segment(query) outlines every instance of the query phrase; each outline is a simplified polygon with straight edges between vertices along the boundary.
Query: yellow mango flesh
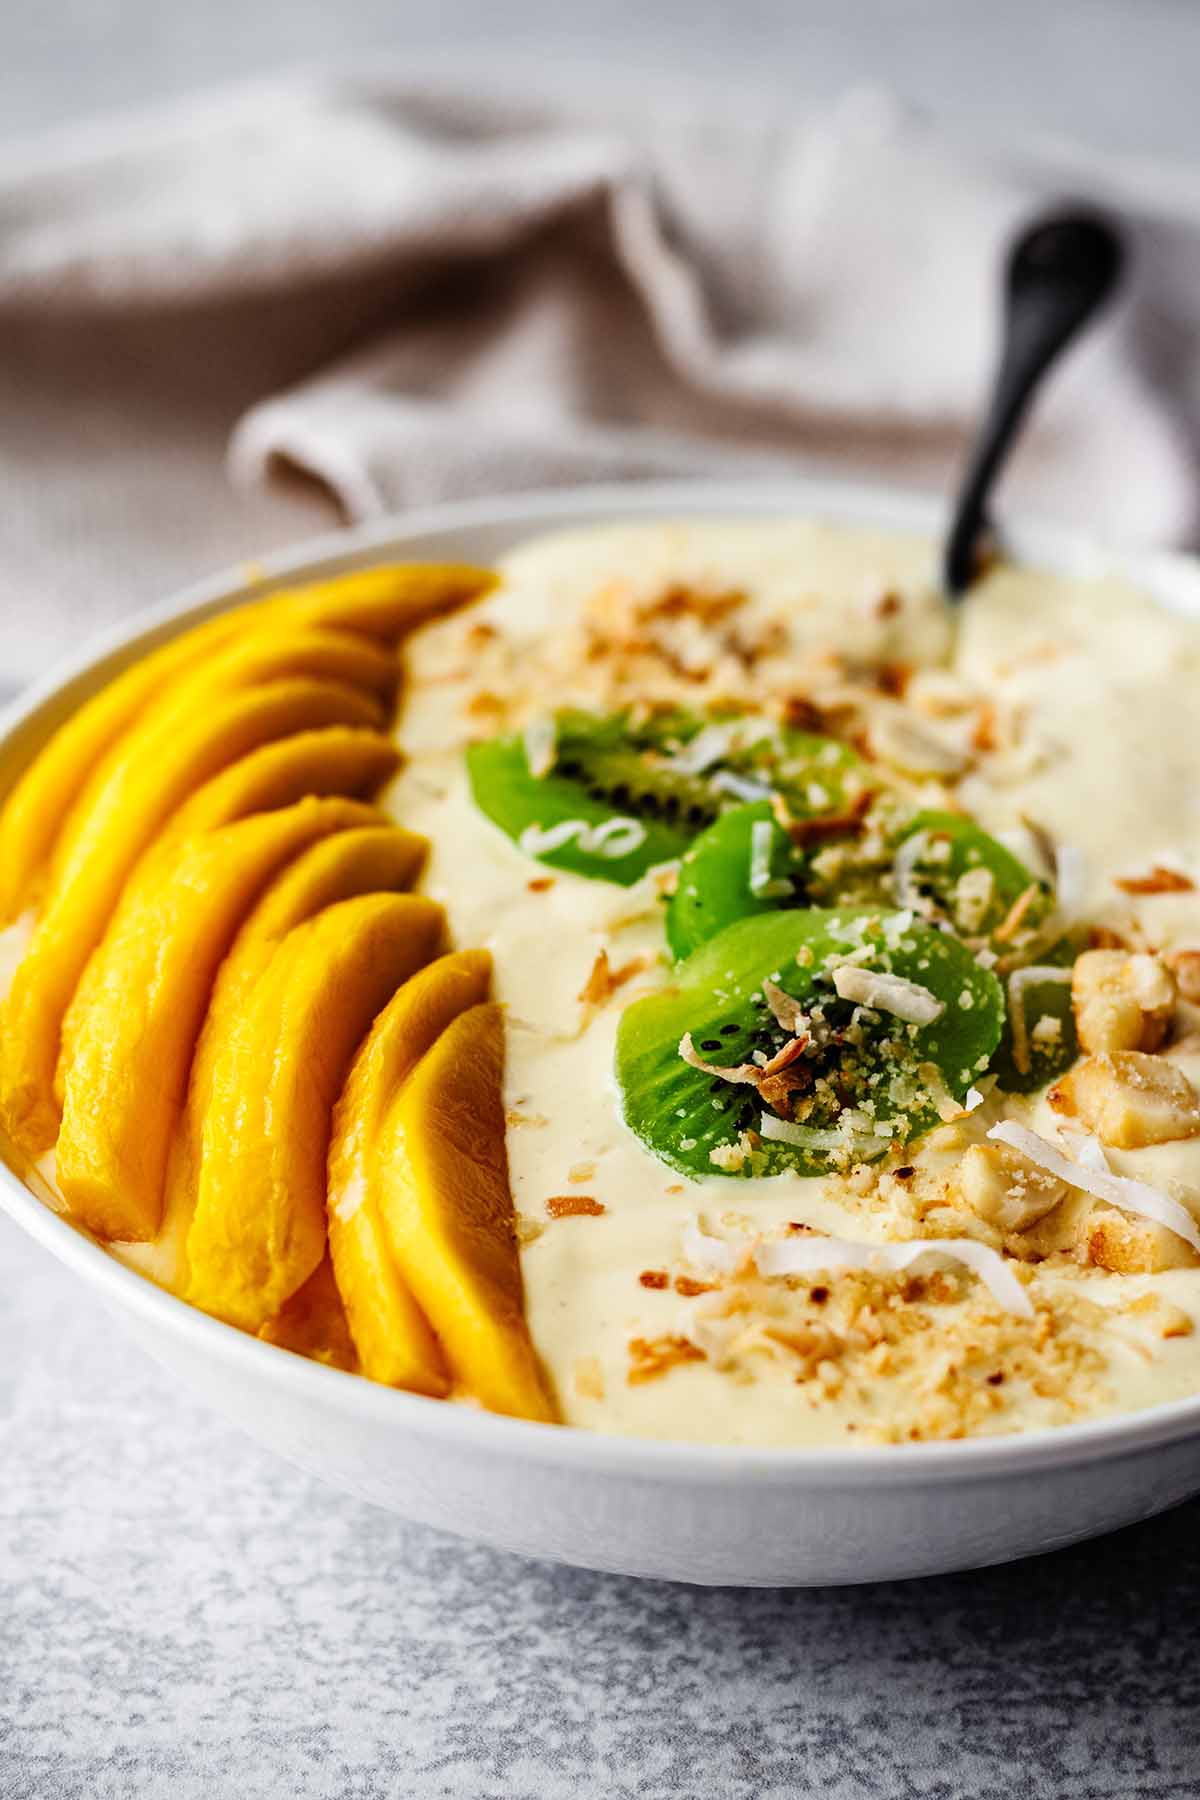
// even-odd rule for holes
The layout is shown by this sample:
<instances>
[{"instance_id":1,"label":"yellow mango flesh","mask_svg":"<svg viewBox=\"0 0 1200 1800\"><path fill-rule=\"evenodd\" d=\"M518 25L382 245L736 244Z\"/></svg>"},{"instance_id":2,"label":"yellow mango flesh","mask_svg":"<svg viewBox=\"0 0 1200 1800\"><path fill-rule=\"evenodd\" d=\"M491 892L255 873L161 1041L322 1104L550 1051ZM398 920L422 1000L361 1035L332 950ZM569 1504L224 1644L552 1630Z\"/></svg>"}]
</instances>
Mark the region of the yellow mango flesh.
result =
<instances>
[{"instance_id":1,"label":"yellow mango flesh","mask_svg":"<svg viewBox=\"0 0 1200 1800\"><path fill-rule=\"evenodd\" d=\"M199 1164L203 1122L211 1099L213 1067L230 1027L279 945L291 930L333 905L363 894L402 891L415 879L429 847L426 840L399 827L381 825L341 833L310 848L277 877L243 925L219 971L193 1062L186 1111L173 1154L170 1181L172 1207L190 1206Z\"/></svg>"},{"instance_id":2,"label":"yellow mango flesh","mask_svg":"<svg viewBox=\"0 0 1200 1800\"><path fill-rule=\"evenodd\" d=\"M38 885L67 816L98 765L137 716L172 682L204 657L223 646L240 629L237 616L228 615L209 621L139 660L88 701L59 728L14 785L0 813L0 926L6 925L37 898Z\"/></svg>"},{"instance_id":3,"label":"yellow mango flesh","mask_svg":"<svg viewBox=\"0 0 1200 1800\"><path fill-rule=\"evenodd\" d=\"M339 684L297 679L212 697L206 706L133 727L64 843L54 882L0 1016L0 1122L16 1149L34 1157L53 1144L60 1120L53 1087L63 1019L86 963L104 933L131 869L170 816L197 787L225 767L271 740L324 726L371 724L373 707L362 695Z\"/></svg>"},{"instance_id":4,"label":"yellow mango flesh","mask_svg":"<svg viewBox=\"0 0 1200 1800\"><path fill-rule=\"evenodd\" d=\"M487 998L492 959L483 951L462 951L443 956L406 982L381 1013L355 1060L335 1112L329 1159L328 1223L330 1254L363 1374L381 1383L433 1395L443 1395L449 1389L445 1363L429 1324L398 1269L368 1176L380 1127L395 1091L452 1019Z\"/></svg>"},{"instance_id":5,"label":"yellow mango flesh","mask_svg":"<svg viewBox=\"0 0 1200 1800\"><path fill-rule=\"evenodd\" d=\"M491 1411L537 1420L553 1420L556 1412L525 1321L523 1290L507 1166L502 1090L504 1047L502 1010L491 1003L470 1008L453 1020L401 1086L385 1118L377 1143L372 1179L397 1266L433 1328L456 1380Z\"/></svg>"},{"instance_id":6,"label":"yellow mango flesh","mask_svg":"<svg viewBox=\"0 0 1200 1800\"><path fill-rule=\"evenodd\" d=\"M159 840L177 839L228 824L254 813L279 809L309 796L336 795L365 798L374 794L398 769L401 758L392 740L371 729L333 727L321 730L307 731L264 745L205 783L169 820Z\"/></svg>"},{"instance_id":7,"label":"yellow mango flesh","mask_svg":"<svg viewBox=\"0 0 1200 1800\"><path fill-rule=\"evenodd\" d=\"M399 663L395 654L364 635L345 630L315 626L279 629L247 624L232 642L194 667L168 693L161 704L172 707L202 703L202 695L209 690L225 691L298 675L340 682L375 698L379 705L378 723L383 722L385 704L391 705L399 677Z\"/></svg>"},{"instance_id":8,"label":"yellow mango flesh","mask_svg":"<svg viewBox=\"0 0 1200 1800\"><path fill-rule=\"evenodd\" d=\"M399 827L384 824L339 832L300 854L271 884L241 928L218 973L193 1059L185 1108L168 1159L162 1244L173 1290L186 1286L186 1243L194 1211L204 1120L211 1099L213 1067L230 1027L283 938L295 927L337 903L362 894L404 890L415 879L429 847L426 840Z\"/></svg>"},{"instance_id":9,"label":"yellow mango flesh","mask_svg":"<svg viewBox=\"0 0 1200 1800\"><path fill-rule=\"evenodd\" d=\"M393 642L427 618L481 596L495 585L496 577L487 570L466 565L393 565L349 574L274 595L208 621L145 656L114 679L61 726L13 787L0 813L0 927L35 901L64 824L103 760L147 707L160 702L178 680L249 629L260 627L326 630Z\"/></svg>"},{"instance_id":10,"label":"yellow mango flesh","mask_svg":"<svg viewBox=\"0 0 1200 1800\"><path fill-rule=\"evenodd\" d=\"M344 1310L328 1256L274 1318L259 1330L260 1339L329 1366L352 1372L357 1370L357 1359Z\"/></svg>"},{"instance_id":11,"label":"yellow mango flesh","mask_svg":"<svg viewBox=\"0 0 1200 1800\"><path fill-rule=\"evenodd\" d=\"M314 1272L326 1251L326 1170L332 1111L356 1049L396 988L436 953L446 926L441 908L421 896L372 894L339 903L287 934L236 1016L214 1060L210 1100L204 1117L195 1213L188 1236L189 1299L206 1310L248 1330L258 1331Z\"/></svg>"},{"instance_id":12,"label":"yellow mango flesh","mask_svg":"<svg viewBox=\"0 0 1200 1800\"><path fill-rule=\"evenodd\" d=\"M142 1241L155 1237L161 1222L163 1186L169 1144L183 1105L192 1056L219 965L249 909L280 866L318 839L360 825L371 809L344 799L309 799L280 812L264 814L182 843L177 858L154 860L127 889L68 1014L69 1058L64 1069L63 1118L57 1145L58 1184L74 1218L103 1238Z\"/></svg>"},{"instance_id":13,"label":"yellow mango flesh","mask_svg":"<svg viewBox=\"0 0 1200 1800\"><path fill-rule=\"evenodd\" d=\"M472 565L446 564L399 564L374 567L271 596L265 603L269 617L281 612L291 624L316 624L354 631L393 642L427 620L482 596L496 587L497 577L492 571Z\"/></svg>"}]
</instances>

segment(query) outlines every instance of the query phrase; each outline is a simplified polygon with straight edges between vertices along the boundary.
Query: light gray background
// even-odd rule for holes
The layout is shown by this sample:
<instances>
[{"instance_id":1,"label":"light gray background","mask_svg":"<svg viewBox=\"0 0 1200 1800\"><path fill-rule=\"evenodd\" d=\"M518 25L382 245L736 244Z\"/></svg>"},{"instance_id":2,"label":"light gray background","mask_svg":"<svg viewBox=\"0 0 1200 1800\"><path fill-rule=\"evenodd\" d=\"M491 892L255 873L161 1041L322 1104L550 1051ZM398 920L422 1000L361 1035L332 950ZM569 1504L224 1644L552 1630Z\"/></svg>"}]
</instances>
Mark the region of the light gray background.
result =
<instances>
[{"instance_id":1,"label":"light gray background","mask_svg":"<svg viewBox=\"0 0 1200 1800\"><path fill-rule=\"evenodd\" d=\"M527 1565L398 1524L277 1464L178 1394L49 1260L0 1222L0 1800L189 1800L562 1799L783 1800L783 1796L1137 1800L1200 1795L1200 1508L1190 1507L1098 1545L1009 1569L897 1587L808 1594L701 1592ZM860 80L889 85L968 135L1042 134L1200 163L1200 7L1191 0L869 0L670 0L575 7L563 0L78 0L0 1L0 144L52 124L274 68L385 51L517 80L530 58L650 93L665 80L813 103ZM286 521L276 513L261 529L277 540ZM223 501L214 456L215 529Z\"/></svg>"}]
</instances>

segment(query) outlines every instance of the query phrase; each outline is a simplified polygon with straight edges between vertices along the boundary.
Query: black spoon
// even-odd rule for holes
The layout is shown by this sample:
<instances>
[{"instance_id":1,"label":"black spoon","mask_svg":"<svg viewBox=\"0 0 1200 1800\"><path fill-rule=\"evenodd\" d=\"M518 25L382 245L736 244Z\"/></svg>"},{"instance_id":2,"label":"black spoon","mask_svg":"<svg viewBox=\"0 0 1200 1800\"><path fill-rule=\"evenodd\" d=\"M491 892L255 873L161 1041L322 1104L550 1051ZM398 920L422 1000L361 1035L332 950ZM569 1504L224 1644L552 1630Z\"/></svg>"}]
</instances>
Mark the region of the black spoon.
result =
<instances>
[{"instance_id":1,"label":"black spoon","mask_svg":"<svg viewBox=\"0 0 1200 1800\"><path fill-rule=\"evenodd\" d=\"M967 466L946 543L943 570L944 587L950 598L960 598L978 572L978 543L987 526L987 499L1041 377L1057 355L1115 291L1125 263L1125 248L1114 226L1094 212L1074 211L1044 217L1022 234L1010 252L1006 270L1002 349L989 407Z\"/></svg>"}]
</instances>

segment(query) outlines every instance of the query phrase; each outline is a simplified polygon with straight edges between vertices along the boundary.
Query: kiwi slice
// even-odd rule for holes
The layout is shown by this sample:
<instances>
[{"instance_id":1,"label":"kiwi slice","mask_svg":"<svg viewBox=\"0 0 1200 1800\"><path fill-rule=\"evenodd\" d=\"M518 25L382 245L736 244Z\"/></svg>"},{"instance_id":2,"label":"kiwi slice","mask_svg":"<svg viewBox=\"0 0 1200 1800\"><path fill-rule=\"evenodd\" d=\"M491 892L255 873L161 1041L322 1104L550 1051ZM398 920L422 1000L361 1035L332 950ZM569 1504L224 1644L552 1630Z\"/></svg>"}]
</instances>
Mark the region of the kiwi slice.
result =
<instances>
[{"instance_id":1,"label":"kiwi slice","mask_svg":"<svg viewBox=\"0 0 1200 1800\"><path fill-rule=\"evenodd\" d=\"M797 905L802 897L803 856L777 818L771 801L731 808L700 834L683 856L676 888L668 903L666 929L672 954L680 961L737 919Z\"/></svg>"},{"instance_id":2,"label":"kiwi slice","mask_svg":"<svg viewBox=\"0 0 1200 1800\"><path fill-rule=\"evenodd\" d=\"M680 965L673 985L628 1006L619 1023L615 1067L627 1124L657 1156L687 1176L825 1174L875 1159L939 1124L947 1095L959 1102L987 1069L1001 1037L1005 1003L999 983L954 936L901 914L859 909L785 911L737 920ZM835 980L841 967L901 978L941 1003L942 1010L926 1023L907 1022L890 1011L839 995ZM920 998L909 988L900 1003ZM714 1072L737 1070L744 1079Z\"/></svg>"},{"instance_id":3,"label":"kiwi slice","mask_svg":"<svg viewBox=\"0 0 1200 1800\"><path fill-rule=\"evenodd\" d=\"M674 710L639 721L630 712L602 716L570 709L520 735L500 737L471 746L466 756L475 803L528 854L555 867L629 886L654 865L682 857L692 840L730 809L780 793L794 816L811 816L814 810L844 811L864 785L858 758L837 741L785 729L766 719L728 716L709 718Z\"/></svg>"},{"instance_id":4,"label":"kiwi slice","mask_svg":"<svg viewBox=\"0 0 1200 1800\"><path fill-rule=\"evenodd\" d=\"M659 777L650 747L639 745L621 720L570 713L555 719L554 762L544 775L531 771L528 736L502 736L471 745L466 755L475 805L529 855L552 867L629 886L653 866L679 858L696 832L714 819L719 808L701 780L682 775Z\"/></svg>"},{"instance_id":5,"label":"kiwi slice","mask_svg":"<svg viewBox=\"0 0 1200 1800\"><path fill-rule=\"evenodd\" d=\"M1043 956L1036 965L1012 972L1005 978L1007 1014L1003 1036L992 1065L1001 1089L1015 1093L1033 1093L1059 1077L1076 1060L1079 1050L1072 1000L1071 968L1083 944L1067 936Z\"/></svg>"},{"instance_id":6,"label":"kiwi slice","mask_svg":"<svg viewBox=\"0 0 1200 1800\"><path fill-rule=\"evenodd\" d=\"M947 812L923 811L910 818L897 840L902 850L897 860L905 884L935 907L939 916L963 937L978 945L994 941L998 952L1004 947L994 934L1012 927L1012 939L1037 930L1048 919L1054 904L1053 889L1001 843L967 818ZM896 902L904 905L907 895L897 891ZM1013 911L1023 902L1019 917Z\"/></svg>"}]
</instances>

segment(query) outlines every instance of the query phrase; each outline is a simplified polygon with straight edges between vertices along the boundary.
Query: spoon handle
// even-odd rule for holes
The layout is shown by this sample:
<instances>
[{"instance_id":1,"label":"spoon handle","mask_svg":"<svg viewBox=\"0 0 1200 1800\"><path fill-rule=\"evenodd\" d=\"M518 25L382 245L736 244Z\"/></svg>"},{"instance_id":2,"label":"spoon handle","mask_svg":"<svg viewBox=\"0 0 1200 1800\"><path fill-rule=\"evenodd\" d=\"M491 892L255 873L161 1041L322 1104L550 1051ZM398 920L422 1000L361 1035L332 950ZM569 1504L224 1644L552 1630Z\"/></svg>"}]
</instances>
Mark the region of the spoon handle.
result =
<instances>
[{"instance_id":1,"label":"spoon handle","mask_svg":"<svg viewBox=\"0 0 1200 1800\"><path fill-rule=\"evenodd\" d=\"M1002 348L990 403L966 468L945 547L943 571L944 588L951 598L960 598L977 574L977 542L987 523L987 499L1040 380L1052 361L1113 293L1125 262L1124 248L1115 228L1093 212L1070 212L1044 218L1027 230L1013 246L1007 263Z\"/></svg>"}]
</instances>

